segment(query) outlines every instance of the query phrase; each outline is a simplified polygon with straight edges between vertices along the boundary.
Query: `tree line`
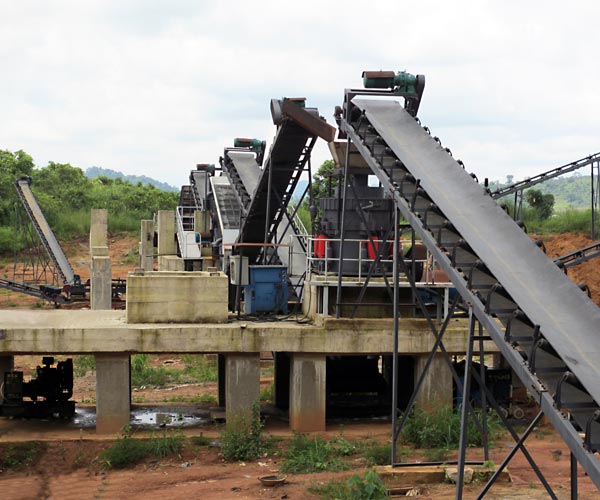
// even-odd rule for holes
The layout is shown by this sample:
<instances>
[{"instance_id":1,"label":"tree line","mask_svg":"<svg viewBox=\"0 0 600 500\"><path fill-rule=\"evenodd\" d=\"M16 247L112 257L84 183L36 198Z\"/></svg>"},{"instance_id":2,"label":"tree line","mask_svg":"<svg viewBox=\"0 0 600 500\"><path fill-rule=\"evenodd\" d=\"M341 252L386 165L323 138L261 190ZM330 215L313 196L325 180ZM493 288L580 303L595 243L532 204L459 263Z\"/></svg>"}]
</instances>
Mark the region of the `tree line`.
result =
<instances>
[{"instance_id":1,"label":"tree line","mask_svg":"<svg viewBox=\"0 0 600 500\"><path fill-rule=\"evenodd\" d=\"M59 239L88 234L89 228L90 208L107 208L109 215L109 231L138 231L140 219L149 219L160 209L174 209L178 202L178 193L160 190L151 185L144 185L140 182L134 184L119 178L110 178L102 176L91 179L85 176L83 170L68 164L50 162L44 167L36 166L31 156L21 150L14 152L0 150L0 254L5 254L22 248L25 242L19 239L16 229L19 223L23 221L22 206L18 198L15 186L16 179L23 176L31 177L31 187L50 225Z\"/></svg>"}]
</instances>

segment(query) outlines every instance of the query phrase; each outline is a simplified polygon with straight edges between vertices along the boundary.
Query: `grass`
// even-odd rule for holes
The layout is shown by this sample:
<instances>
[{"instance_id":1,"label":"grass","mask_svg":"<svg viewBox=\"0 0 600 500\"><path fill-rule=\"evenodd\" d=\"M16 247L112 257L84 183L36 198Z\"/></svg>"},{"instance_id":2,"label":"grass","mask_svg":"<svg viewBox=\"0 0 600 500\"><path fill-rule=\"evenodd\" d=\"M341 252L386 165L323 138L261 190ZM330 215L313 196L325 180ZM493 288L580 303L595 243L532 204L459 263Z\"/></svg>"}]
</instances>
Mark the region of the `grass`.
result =
<instances>
[{"instance_id":1,"label":"grass","mask_svg":"<svg viewBox=\"0 0 600 500\"><path fill-rule=\"evenodd\" d=\"M265 402L271 402L273 401L274 393L274 385L275 384L271 383L266 386L260 390L260 401Z\"/></svg>"},{"instance_id":2,"label":"grass","mask_svg":"<svg viewBox=\"0 0 600 500\"><path fill-rule=\"evenodd\" d=\"M133 437L127 429L123 436L116 441L107 449L100 454L103 464L106 468L123 469L134 465L151 456L155 457L159 459L178 454L184 446L184 438L182 432L164 432L159 435L153 434L150 439L138 439Z\"/></svg>"},{"instance_id":3,"label":"grass","mask_svg":"<svg viewBox=\"0 0 600 500\"><path fill-rule=\"evenodd\" d=\"M5 469L20 469L33 466L39 461L46 449L46 445L38 441L30 441L28 442L16 443L0 447L0 468Z\"/></svg>"},{"instance_id":4,"label":"grass","mask_svg":"<svg viewBox=\"0 0 600 500\"><path fill-rule=\"evenodd\" d=\"M456 449L459 445L461 414L449 406L443 406L427 412L419 409L415 410L407 422L401 435L404 442L413 445L418 448L424 448L444 450ZM482 436L473 420L469 417L468 428L468 446L480 446L484 443ZM494 420L488 417L488 434L491 441L499 431L499 424Z\"/></svg>"},{"instance_id":5,"label":"grass","mask_svg":"<svg viewBox=\"0 0 600 500\"><path fill-rule=\"evenodd\" d=\"M150 365L151 357L149 354L132 355L131 362L131 377L132 385L137 387L142 386L150 386L161 387L170 384L216 382L218 376L217 363L216 358L202 355L185 355L181 357L186 366L182 369L161 366L155 367Z\"/></svg>"},{"instance_id":6,"label":"grass","mask_svg":"<svg viewBox=\"0 0 600 500\"><path fill-rule=\"evenodd\" d=\"M356 474L349 478L346 482L339 480L333 480L323 484L319 485L314 484L309 487L309 492L318 495L321 499L326 500L332 499L339 500L383 500L389 497L387 489L377 474L373 470L369 470L362 476Z\"/></svg>"},{"instance_id":7,"label":"grass","mask_svg":"<svg viewBox=\"0 0 600 500\"><path fill-rule=\"evenodd\" d=\"M375 442L370 442L364 446L361 452L361 456L365 459L366 463L371 466L380 465L389 465L391 462L391 444L388 443L382 444ZM408 449L398 446L396 447L396 464L405 461L410 452Z\"/></svg>"},{"instance_id":8,"label":"grass","mask_svg":"<svg viewBox=\"0 0 600 500\"><path fill-rule=\"evenodd\" d=\"M341 460L340 456L346 456L343 448L337 447L335 443L326 441L319 437L311 438L303 434L295 434L291 440L284 456L284 460L281 466L281 471L296 474L330 471L338 471L348 469L349 465Z\"/></svg>"}]
</instances>

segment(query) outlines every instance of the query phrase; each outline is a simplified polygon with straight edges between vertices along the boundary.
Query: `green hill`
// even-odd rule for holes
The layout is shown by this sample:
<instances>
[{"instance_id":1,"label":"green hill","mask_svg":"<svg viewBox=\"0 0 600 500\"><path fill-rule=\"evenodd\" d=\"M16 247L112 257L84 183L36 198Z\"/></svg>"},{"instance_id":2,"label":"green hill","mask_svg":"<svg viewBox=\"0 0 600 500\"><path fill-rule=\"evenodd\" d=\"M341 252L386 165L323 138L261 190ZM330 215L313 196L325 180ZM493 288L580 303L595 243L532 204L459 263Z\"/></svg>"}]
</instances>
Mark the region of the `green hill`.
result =
<instances>
[{"instance_id":1,"label":"green hill","mask_svg":"<svg viewBox=\"0 0 600 500\"><path fill-rule=\"evenodd\" d=\"M91 178L106 177L110 179L115 179L119 178L124 181L128 181L132 184L152 185L158 189L171 192L179 192L179 188L143 175L126 175L121 172L110 169L94 166L86 169L84 173L86 177Z\"/></svg>"},{"instance_id":2,"label":"green hill","mask_svg":"<svg viewBox=\"0 0 600 500\"><path fill-rule=\"evenodd\" d=\"M549 180L533 187L545 194L554 194L555 202L554 206L556 211L564 210L569 208L580 209L589 208L591 203L590 198L590 187L591 181L589 175L582 175L576 171L573 174ZM496 181L493 181L488 184L492 191L509 184Z\"/></svg>"}]
</instances>

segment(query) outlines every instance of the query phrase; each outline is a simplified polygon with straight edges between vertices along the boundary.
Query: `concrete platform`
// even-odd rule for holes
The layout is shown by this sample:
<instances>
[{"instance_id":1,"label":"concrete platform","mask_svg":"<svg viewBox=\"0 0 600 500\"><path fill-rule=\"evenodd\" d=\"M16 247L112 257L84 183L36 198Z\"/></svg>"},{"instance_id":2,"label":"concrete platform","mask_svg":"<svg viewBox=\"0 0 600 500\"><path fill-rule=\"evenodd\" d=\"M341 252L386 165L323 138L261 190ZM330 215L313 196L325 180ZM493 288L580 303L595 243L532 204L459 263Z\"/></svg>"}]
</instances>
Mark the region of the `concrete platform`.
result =
<instances>
[{"instance_id":1,"label":"concrete platform","mask_svg":"<svg viewBox=\"0 0 600 500\"><path fill-rule=\"evenodd\" d=\"M301 353L372 354L393 352L392 319L325 319L319 324L299 324L294 321L270 322L231 320L223 324L138 324L126 323L126 311L66 311L0 310L0 354L81 354L114 353L251 353L267 351ZM424 354L429 352L435 340L423 319L405 319L400 322L399 351L408 354ZM444 343L449 353L464 353L466 349L466 320L458 319L452 321L445 335ZM490 353L498 351L492 342L486 342L486 352Z\"/></svg>"}]
</instances>

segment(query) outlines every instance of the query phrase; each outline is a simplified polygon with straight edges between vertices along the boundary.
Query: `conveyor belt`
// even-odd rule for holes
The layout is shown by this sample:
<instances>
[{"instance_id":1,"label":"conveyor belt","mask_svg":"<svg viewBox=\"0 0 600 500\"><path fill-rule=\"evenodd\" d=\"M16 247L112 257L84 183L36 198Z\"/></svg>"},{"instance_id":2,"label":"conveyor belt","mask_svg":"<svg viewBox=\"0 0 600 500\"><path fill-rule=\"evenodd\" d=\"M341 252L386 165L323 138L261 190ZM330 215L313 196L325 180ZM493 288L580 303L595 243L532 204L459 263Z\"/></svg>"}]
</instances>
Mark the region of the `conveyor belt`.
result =
<instances>
[{"instance_id":1,"label":"conveyor belt","mask_svg":"<svg viewBox=\"0 0 600 500\"><path fill-rule=\"evenodd\" d=\"M219 177L212 176L209 180L216 207L218 221L219 227L224 244L234 243L238 236L239 232L241 212L241 208L232 186L227 178L223 176Z\"/></svg>"},{"instance_id":2,"label":"conveyor belt","mask_svg":"<svg viewBox=\"0 0 600 500\"><path fill-rule=\"evenodd\" d=\"M566 254L554 259L554 263L565 269L575 266L582 263L600 256L600 240L591 244Z\"/></svg>"},{"instance_id":3,"label":"conveyor belt","mask_svg":"<svg viewBox=\"0 0 600 500\"><path fill-rule=\"evenodd\" d=\"M600 161L600 153L597 153L568 164L558 167L535 176L498 189L490 194L495 200L503 197L528 188L551 179L579 169L586 166Z\"/></svg>"},{"instance_id":4,"label":"conveyor belt","mask_svg":"<svg viewBox=\"0 0 600 500\"><path fill-rule=\"evenodd\" d=\"M35 286L24 283L18 282L4 278L0 278L0 288L4 288L13 291L26 294L34 297L52 302L56 304L61 304L66 302L65 298L62 294L62 289L58 287L46 285L39 286Z\"/></svg>"},{"instance_id":5,"label":"conveyor belt","mask_svg":"<svg viewBox=\"0 0 600 500\"><path fill-rule=\"evenodd\" d=\"M342 120L342 127L384 186L389 189L403 215L414 228L477 316L523 383L537 398L543 410L596 485L600 487L600 463L592 452L600 447L600 414L596 413L600 399L600 367L597 362L600 355L600 309L572 283L508 216L485 191L397 102L355 98L351 101L358 110ZM568 410L573 423L564 417L557 407ZM586 435L583 441L577 432L583 429Z\"/></svg>"},{"instance_id":6,"label":"conveyor belt","mask_svg":"<svg viewBox=\"0 0 600 500\"><path fill-rule=\"evenodd\" d=\"M240 231L239 241L245 243L265 243L265 233L266 221L269 221L267 239L270 243L275 235L279 224L283 219L295 188L317 138L321 137L328 141L333 140L335 130L320 118L316 109L306 109L290 100L279 101L281 116L277 120L278 128L263 169L249 204L245 205L245 219ZM245 248L244 253L253 263L257 261L261 250L260 246ZM269 201L269 182L271 187L271 195Z\"/></svg>"},{"instance_id":7,"label":"conveyor belt","mask_svg":"<svg viewBox=\"0 0 600 500\"><path fill-rule=\"evenodd\" d=\"M75 277L74 272L55 235L49 225L31 189L29 179L21 178L16 181L17 191L42 243L63 281L70 284L74 283Z\"/></svg>"},{"instance_id":8,"label":"conveyor belt","mask_svg":"<svg viewBox=\"0 0 600 500\"><path fill-rule=\"evenodd\" d=\"M207 210L206 202L208 187L208 179L210 175L207 171L203 170L195 170L191 172L190 177L192 191L196 207L201 210Z\"/></svg>"}]
</instances>

